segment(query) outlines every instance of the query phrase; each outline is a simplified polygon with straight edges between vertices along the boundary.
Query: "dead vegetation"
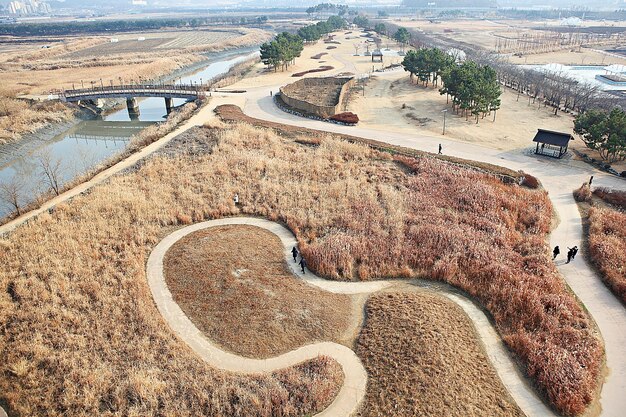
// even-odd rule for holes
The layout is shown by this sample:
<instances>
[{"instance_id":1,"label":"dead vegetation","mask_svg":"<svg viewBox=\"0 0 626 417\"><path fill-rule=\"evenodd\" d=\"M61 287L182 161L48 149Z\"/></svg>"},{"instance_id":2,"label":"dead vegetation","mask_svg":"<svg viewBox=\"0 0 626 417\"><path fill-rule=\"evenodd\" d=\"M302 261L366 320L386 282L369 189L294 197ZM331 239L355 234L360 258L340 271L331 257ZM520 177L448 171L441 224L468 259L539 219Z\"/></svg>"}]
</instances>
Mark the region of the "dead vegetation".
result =
<instances>
[{"instance_id":1,"label":"dead vegetation","mask_svg":"<svg viewBox=\"0 0 626 417\"><path fill-rule=\"evenodd\" d=\"M198 129L187 133L215 143L209 153L176 151L176 139L163 151L171 157L153 157L132 173L117 177L17 230L0 254L0 266L9 273L0 277L0 284L17 295L1 292L0 323L6 323L0 351L5 359L0 387L14 405L24 411L56 404L64 409L113 397L105 403L122 403L127 411L135 408L117 388L130 380L129 370L150 369L161 384L150 384L150 390L162 386L166 405L178 404L179 387L187 386L192 378L211 373L172 337L159 318L145 284L145 256L170 225L238 214L258 215L284 222L295 234L311 269L336 279L366 279L421 276L446 281L468 292L490 312L503 339L520 360L522 367L553 405L566 414L581 413L596 393L603 349L588 318L550 261L546 241L552 210L545 192L502 183L496 176L430 157L409 158L376 151L368 147L322 136L318 147L296 144L290 134L281 136L270 130L238 125L222 130ZM209 402L216 387L208 383L184 394L193 404ZM52 387L40 381L64 381L68 385ZM233 194L239 193L240 207L231 203ZM19 377L9 369L20 368Z\"/></svg>"},{"instance_id":2,"label":"dead vegetation","mask_svg":"<svg viewBox=\"0 0 626 417\"><path fill-rule=\"evenodd\" d=\"M366 306L366 321L357 343L357 354L362 360L369 376L366 397L360 416L388 417L392 416L469 417L496 416L523 417L522 413L508 394L476 338L472 324L460 307L444 297L428 293L404 292L374 294L368 300Z\"/></svg>"},{"instance_id":3,"label":"dead vegetation","mask_svg":"<svg viewBox=\"0 0 626 417\"><path fill-rule=\"evenodd\" d=\"M626 192L600 187L591 191L590 186L586 183L574 192L574 196L579 205L583 221L587 248L592 262L599 272L609 289L626 305L626 257L624 253L626 246L626 199Z\"/></svg>"},{"instance_id":4,"label":"dead vegetation","mask_svg":"<svg viewBox=\"0 0 626 417\"><path fill-rule=\"evenodd\" d=\"M601 273L605 281L609 287L622 302L626 304L626 258L625 254L626 242L626 213L609 208L591 207L589 210L589 247L591 258Z\"/></svg>"},{"instance_id":5,"label":"dead vegetation","mask_svg":"<svg viewBox=\"0 0 626 417\"><path fill-rule=\"evenodd\" d=\"M210 339L230 351L249 357L272 357L311 343L322 341L339 341L351 318L351 304L348 296L326 292L306 284L286 269L282 244L279 238L269 231L253 226L238 225L215 227L190 234L173 245L166 255L164 262L166 280L174 299L197 327ZM181 220L191 222L191 218Z\"/></svg>"},{"instance_id":6,"label":"dead vegetation","mask_svg":"<svg viewBox=\"0 0 626 417\"><path fill-rule=\"evenodd\" d=\"M75 109L69 107L57 102L38 102L15 99L11 93L6 91L0 91L0 145L9 142L18 138L24 133L33 132L51 123L59 123L71 120L74 116Z\"/></svg>"}]
</instances>

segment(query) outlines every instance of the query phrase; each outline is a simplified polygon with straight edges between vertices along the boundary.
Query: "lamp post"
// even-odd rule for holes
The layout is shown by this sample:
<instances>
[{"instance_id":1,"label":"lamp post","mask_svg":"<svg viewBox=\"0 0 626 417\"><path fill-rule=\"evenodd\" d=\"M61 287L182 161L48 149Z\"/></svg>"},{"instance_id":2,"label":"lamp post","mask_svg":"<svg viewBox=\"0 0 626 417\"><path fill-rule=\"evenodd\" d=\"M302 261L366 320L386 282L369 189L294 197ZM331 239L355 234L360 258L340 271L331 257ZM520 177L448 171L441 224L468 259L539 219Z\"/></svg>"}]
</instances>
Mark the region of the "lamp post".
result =
<instances>
[{"instance_id":1,"label":"lamp post","mask_svg":"<svg viewBox=\"0 0 626 417\"><path fill-rule=\"evenodd\" d=\"M446 116L448 109L443 109L442 112L444 116L443 121L443 130L442 135L445 135L446 121Z\"/></svg>"}]
</instances>

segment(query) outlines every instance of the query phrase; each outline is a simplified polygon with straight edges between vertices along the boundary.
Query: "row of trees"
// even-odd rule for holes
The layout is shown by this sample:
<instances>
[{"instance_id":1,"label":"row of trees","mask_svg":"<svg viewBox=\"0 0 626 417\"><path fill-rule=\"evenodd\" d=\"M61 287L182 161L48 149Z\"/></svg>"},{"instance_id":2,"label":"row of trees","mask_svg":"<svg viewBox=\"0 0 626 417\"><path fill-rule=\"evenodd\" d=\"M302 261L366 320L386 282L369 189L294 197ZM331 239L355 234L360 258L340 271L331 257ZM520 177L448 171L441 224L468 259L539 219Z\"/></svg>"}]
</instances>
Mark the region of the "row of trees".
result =
<instances>
[{"instance_id":1,"label":"row of trees","mask_svg":"<svg viewBox=\"0 0 626 417\"><path fill-rule=\"evenodd\" d=\"M276 71L280 66L284 70L298 57L300 56L305 42L314 42L318 40L323 36L334 31L345 28L347 24L346 20L338 16L330 16L327 20L303 27L299 29L297 34L291 34L287 32L280 33L272 41L262 44L260 48L260 53L262 62Z\"/></svg>"},{"instance_id":2,"label":"row of trees","mask_svg":"<svg viewBox=\"0 0 626 417\"><path fill-rule=\"evenodd\" d=\"M402 63L404 69L410 73L411 81L415 77L427 87L430 81L436 86L444 70L455 64L455 59L448 54L437 48L412 50L407 53Z\"/></svg>"},{"instance_id":3,"label":"row of trees","mask_svg":"<svg viewBox=\"0 0 626 417\"><path fill-rule=\"evenodd\" d=\"M581 113L591 108L599 108L610 111L615 105L626 104L617 96L608 96L601 93L598 87L594 84L576 81L566 76L557 70L553 71L539 71L534 69L521 67L507 62L491 54L481 53L472 53L472 59L484 65L488 65L495 69L499 80L504 86L512 88L518 92L518 100L520 95L524 95L528 97L529 104L536 103L540 106L553 106L555 116L559 110Z\"/></svg>"},{"instance_id":4,"label":"row of trees","mask_svg":"<svg viewBox=\"0 0 626 417\"><path fill-rule=\"evenodd\" d=\"M496 71L488 65L481 65L473 61L466 61L458 66L455 58L438 48L423 48L409 51L402 62L405 71L410 72L411 80L415 77L426 86L430 83L437 87L439 79L443 85L439 90L441 94L446 94L448 99L452 98L453 107L457 112L462 111L468 118L470 114L475 115L477 124L480 118L493 111L495 121L495 113L501 103L500 97L501 91Z\"/></svg>"},{"instance_id":5,"label":"row of trees","mask_svg":"<svg viewBox=\"0 0 626 417\"><path fill-rule=\"evenodd\" d=\"M325 35L334 31L345 28L347 25L347 21L339 16L331 16L326 21L322 21L315 24L306 26L299 29L297 33L305 42L315 42Z\"/></svg>"},{"instance_id":6,"label":"row of trees","mask_svg":"<svg viewBox=\"0 0 626 417\"><path fill-rule=\"evenodd\" d=\"M322 3L315 6L310 7L305 10L308 15L319 13L335 13L339 16L344 16L350 10L348 5L335 4L329 3Z\"/></svg>"},{"instance_id":7,"label":"row of trees","mask_svg":"<svg viewBox=\"0 0 626 417\"><path fill-rule=\"evenodd\" d=\"M300 56L303 49L303 41L300 36L286 32L284 32L277 35L272 41L262 44L260 48L260 56L263 63L277 71L278 67L282 67L282 70L288 69L289 64L294 62L296 58Z\"/></svg>"}]
</instances>

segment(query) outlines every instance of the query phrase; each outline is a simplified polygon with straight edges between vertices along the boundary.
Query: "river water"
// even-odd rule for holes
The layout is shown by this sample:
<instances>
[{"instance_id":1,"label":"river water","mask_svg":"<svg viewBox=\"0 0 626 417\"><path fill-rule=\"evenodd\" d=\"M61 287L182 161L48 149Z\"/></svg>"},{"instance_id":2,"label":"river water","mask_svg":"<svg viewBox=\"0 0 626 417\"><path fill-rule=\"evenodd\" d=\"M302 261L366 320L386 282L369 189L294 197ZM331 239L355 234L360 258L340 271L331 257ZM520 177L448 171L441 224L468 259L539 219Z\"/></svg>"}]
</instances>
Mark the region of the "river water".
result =
<instances>
[{"instance_id":1,"label":"river water","mask_svg":"<svg viewBox=\"0 0 626 417\"><path fill-rule=\"evenodd\" d=\"M163 120L166 116L165 102L163 98L148 98L139 100L139 120L131 120L126 108L109 113L93 120L81 121L51 138L41 139L29 139L6 145L0 145L0 219L10 213L14 208L7 202L6 188L19 190L19 201L22 206L32 201L39 195L50 190L43 168L44 163L49 166L58 174L61 185L65 183L125 149L132 136L147 126ZM175 74L177 83L205 83L226 72L235 65L258 54L249 48L209 55L207 65L188 74ZM174 99L174 106L185 104L185 99Z\"/></svg>"}]
</instances>

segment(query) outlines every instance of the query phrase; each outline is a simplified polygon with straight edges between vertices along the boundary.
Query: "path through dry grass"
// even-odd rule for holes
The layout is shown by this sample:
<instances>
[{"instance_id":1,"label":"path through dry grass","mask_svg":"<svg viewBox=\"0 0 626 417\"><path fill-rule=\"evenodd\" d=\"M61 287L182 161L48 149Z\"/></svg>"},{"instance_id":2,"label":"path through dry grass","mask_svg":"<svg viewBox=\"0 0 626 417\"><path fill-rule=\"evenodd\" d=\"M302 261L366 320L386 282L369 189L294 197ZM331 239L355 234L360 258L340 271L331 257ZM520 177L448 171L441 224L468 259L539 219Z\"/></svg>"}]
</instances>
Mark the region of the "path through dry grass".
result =
<instances>
[{"instance_id":1,"label":"path through dry grass","mask_svg":"<svg viewBox=\"0 0 626 417\"><path fill-rule=\"evenodd\" d=\"M244 225L216 227L193 233L178 241L168 252L164 261L165 275L168 286L175 300L191 320L208 338L235 353L250 357L272 357L307 344L319 341L339 341L351 318L351 304L349 296L330 293L305 284L286 269L282 245L278 237L269 231L257 227Z\"/></svg>"},{"instance_id":2,"label":"path through dry grass","mask_svg":"<svg viewBox=\"0 0 626 417\"><path fill-rule=\"evenodd\" d=\"M580 413L595 395L603 350L588 317L567 288L549 258L546 241L552 209L545 193L502 183L496 177L431 158L396 157L359 145L322 136L318 145L304 145L267 129L238 125L221 130L195 129L167 145L162 154L143 163L137 170L116 177L16 230L0 247L0 269L10 272L0 277L0 323L4 323L0 339L1 369L0 389L25 415L57 403L55 413L103 407L102 415L113 410L156 413L153 403L126 393L140 370L153 376L145 398L163 399L167 407L180 407L181 414L198 413L198 403L211 413L227 412L219 399L238 385L255 388L248 378L221 384L216 380L230 378L207 368L171 335L154 307L145 279L146 256L169 226L242 213L283 221L295 233L312 269L338 279L371 279L390 276L421 276L444 280L465 290L490 311L498 329L538 387L558 409L571 413ZM330 382L300 401L298 410L312 409L328 399L333 386ZM259 390L241 388L242 404L261 414L266 403ZM236 208L231 199L238 192L242 206ZM300 388L320 377L309 374ZM284 397L277 407L295 399Z\"/></svg>"}]
</instances>

